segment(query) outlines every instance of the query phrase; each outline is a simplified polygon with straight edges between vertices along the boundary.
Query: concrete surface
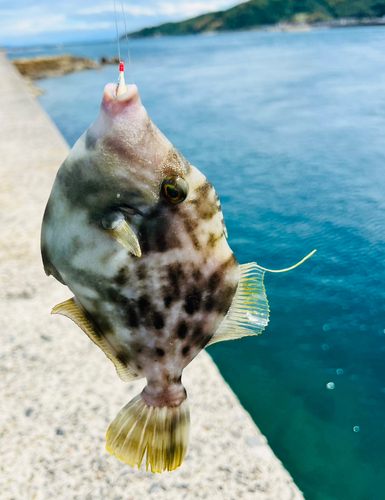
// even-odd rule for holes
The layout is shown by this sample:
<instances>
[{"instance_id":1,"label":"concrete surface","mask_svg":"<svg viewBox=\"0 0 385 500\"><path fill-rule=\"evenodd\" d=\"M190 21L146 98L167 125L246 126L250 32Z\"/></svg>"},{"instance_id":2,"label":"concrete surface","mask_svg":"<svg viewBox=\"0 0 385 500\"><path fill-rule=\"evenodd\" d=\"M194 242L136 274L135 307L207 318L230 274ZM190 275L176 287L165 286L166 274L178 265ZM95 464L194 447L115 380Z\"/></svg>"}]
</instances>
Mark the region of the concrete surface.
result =
<instances>
[{"instance_id":1,"label":"concrete surface","mask_svg":"<svg viewBox=\"0 0 385 500\"><path fill-rule=\"evenodd\" d=\"M253 422L223 379L209 356L204 352L186 369L184 381L189 394L192 424L190 446L185 462L177 471L156 475L141 469L134 469L110 456L105 449L104 438L109 424L121 408L141 389L143 382L124 384L116 375L113 365L73 323L63 317L49 315L52 306L70 297L70 292L51 277L45 277L40 259L39 242L40 224L44 208L57 170L69 150L66 143L34 98L28 95L16 71L0 51L0 336L0 500L76 499L81 500L139 500L145 498L170 499L206 499L301 500L302 495Z\"/></svg>"}]
</instances>

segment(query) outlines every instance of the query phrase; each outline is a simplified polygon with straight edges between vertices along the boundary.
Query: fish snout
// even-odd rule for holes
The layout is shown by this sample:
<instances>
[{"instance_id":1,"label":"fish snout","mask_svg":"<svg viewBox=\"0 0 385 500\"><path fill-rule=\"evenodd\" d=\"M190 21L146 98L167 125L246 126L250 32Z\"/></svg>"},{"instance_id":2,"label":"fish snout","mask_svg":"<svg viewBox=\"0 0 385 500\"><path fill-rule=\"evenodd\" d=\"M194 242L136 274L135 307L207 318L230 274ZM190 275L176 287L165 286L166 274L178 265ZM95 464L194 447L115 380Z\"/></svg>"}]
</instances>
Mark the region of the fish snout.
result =
<instances>
[{"instance_id":1,"label":"fish snout","mask_svg":"<svg viewBox=\"0 0 385 500\"><path fill-rule=\"evenodd\" d=\"M137 86L135 84L127 85L126 87L126 91L120 95L116 95L117 85L113 83L109 83L105 87L102 100L102 107L106 110L108 114L116 115L121 113L129 108L133 108L141 106L141 100L139 95Z\"/></svg>"}]
</instances>

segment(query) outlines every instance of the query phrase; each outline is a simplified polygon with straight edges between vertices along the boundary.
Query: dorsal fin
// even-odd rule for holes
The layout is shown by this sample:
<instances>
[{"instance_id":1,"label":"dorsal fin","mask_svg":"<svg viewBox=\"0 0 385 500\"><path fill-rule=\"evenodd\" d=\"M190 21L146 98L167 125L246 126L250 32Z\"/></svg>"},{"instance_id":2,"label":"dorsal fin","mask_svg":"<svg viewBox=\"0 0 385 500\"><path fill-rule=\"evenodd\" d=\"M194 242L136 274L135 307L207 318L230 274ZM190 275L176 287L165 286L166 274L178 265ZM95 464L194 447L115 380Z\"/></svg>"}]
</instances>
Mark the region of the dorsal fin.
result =
<instances>
[{"instance_id":1,"label":"dorsal fin","mask_svg":"<svg viewBox=\"0 0 385 500\"><path fill-rule=\"evenodd\" d=\"M120 211L115 211L105 216L102 220L102 225L108 234L127 249L134 255L137 257L141 257L142 253L138 239L136 235L130 226L125 219L124 215Z\"/></svg>"},{"instance_id":2,"label":"dorsal fin","mask_svg":"<svg viewBox=\"0 0 385 500\"><path fill-rule=\"evenodd\" d=\"M119 359L115 350L101 333L96 329L75 297L70 299L57 305L52 309L51 314L59 314L69 318L83 330L83 331L104 353L114 364L118 375L124 381L132 381L141 377L122 361Z\"/></svg>"},{"instance_id":3,"label":"dorsal fin","mask_svg":"<svg viewBox=\"0 0 385 500\"><path fill-rule=\"evenodd\" d=\"M317 250L313 250L309 255L293 266L280 270L272 270L261 267L255 263L245 264L240 266L241 275L237 290L227 315L210 341L207 345L222 341L240 338L244 336L259 335L267 325L269 320L269 308L263 281L265 271L277 273L290 271L300 265L314 254Z\"/></svg>"},{"instance_id":4,"label":"dorsal fin","mask_svg":"<svg viewBox=\"0 0 385 500\"><path fill-rule=\"evenodd\" d=\"M288 268L277 270L273 270L258 266L261 270L273 273L283 273L294 269L299 266L313 255L317 250L315 248L314 250L300 261L294 265Z\"/></svg>"},{"instance_id":5,"label":"dorsal fin","mask_svg":"<svg viewBox=\"0 0 385 500\"><path fill-rule=\"evenodd\" d=\"M222 341L240 338L244 336L257 335L261 333L269 322L269 309L263 282L264 272L256 263L245 264L240 266L241 275L238 287L231 306L225 318L216 332L208 344L209 345L217 342Z\"/></svg>"}]
</instances>

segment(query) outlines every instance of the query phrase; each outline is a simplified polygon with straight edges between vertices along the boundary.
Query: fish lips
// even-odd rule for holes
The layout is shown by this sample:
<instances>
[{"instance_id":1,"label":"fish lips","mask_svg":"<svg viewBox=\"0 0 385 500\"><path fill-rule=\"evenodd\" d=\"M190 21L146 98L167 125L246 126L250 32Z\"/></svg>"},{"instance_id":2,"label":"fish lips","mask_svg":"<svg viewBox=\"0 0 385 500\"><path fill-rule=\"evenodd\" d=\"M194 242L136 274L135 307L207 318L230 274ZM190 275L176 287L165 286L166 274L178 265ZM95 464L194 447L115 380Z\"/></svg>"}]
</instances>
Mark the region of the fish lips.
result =
<instances>
[{"instance_id":1,"label":"fish lips","mask_svg":"<svg viewBox=\"0 0 385 500\"><path fill-rule=\"evenodd\" d=\"M109 115L117 115L125 112L130 108L135 108L141 106L141 100L139 95L137 86L135 84L127 85L127 91L117 97L116 92L117 84L110 83L105 86L101 105Z\"/></svg>"}]
</instances>

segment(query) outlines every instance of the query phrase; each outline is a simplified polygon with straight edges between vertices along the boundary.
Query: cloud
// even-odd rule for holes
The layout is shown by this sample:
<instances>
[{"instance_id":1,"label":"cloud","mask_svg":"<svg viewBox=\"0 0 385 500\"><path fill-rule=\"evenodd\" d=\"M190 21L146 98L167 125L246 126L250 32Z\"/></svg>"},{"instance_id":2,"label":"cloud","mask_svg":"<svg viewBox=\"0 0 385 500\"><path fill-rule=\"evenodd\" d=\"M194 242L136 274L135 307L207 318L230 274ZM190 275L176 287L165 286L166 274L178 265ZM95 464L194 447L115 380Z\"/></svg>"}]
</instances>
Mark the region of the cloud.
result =
<instances>
[{"instance_id":1,"label":"cloud","mask_svg":"<svg viewBox=\"0 0 385 500\"><path fill-rule=\"evenodd\" d=\"M143 16L156 16L161 15L170 16L181 15L186 18L196 16L200 14L224 8L229 7L229 3L232 4L236 3L223 0L209 0L207 1L167 2L161 2L151 6L147 6L130 4L123 4L124 12L129 15L136 17ZM84 8L76 11L76 15L87 15L100 14L114 12L114 5L112 1ZM121 12L121 3L117 0L116 5L117 13Z\"/></svg>"},{"instance_id":2,"label":"cloud","mask_svg":"<svg viewBox=\"0 0 385 500\"><path fill-rule=\"evenodd\" d=\"M182 15L187 18L200 15L200 14L218 10L229 6L229 1L217 0L209 0L205 2L196 1L178 3L166 2L160 4L160 9L159 14L170 15Z\"/></svg>"},{"instance_id":3,"label":"cloud","mask_svg":"<svg viewBox=\"0 0 385 500\"><path fill-rule=\"evenodd\" d=\"M18 38L27 44L33 44L35 40L44 40L48 43L63 40L83 40L109 37L113 38L115 30L114 0L45 0L17 0L0 0L0 44L17 43ZM236 4L238 0L132 0L123 2L128 31L135 31L147 26L154 26L168 21L173 22L192 17L215 10L228 8ZM119 24L122 22L121 0L115 0Z\"/></svg>"},{"instance_id":4,"label":"cloud","mask_svg":"<svg viewBox=\"0 0 385 500\"><path fill-rule=\"evenodd\" d=\"M89 22L81 20L72 20L63 14L50 14L48 15L43 15L27 17L20 19L20 16L12 21L12 23L7 23L2 26L1 31L2 36L11 36L21 32L24 35L34 35L44 33L75 31L87 31L109 29L113 26L113 22Z\"/></svg>"},{"instance_id":5,"label":"cloud","mask_svg":"<svg viewBox=\"0 0 385 500\"><path fill-rule=\"evenodd\" d=\"M113 2L110 2L81 9L75 12L78 15L86 15L101 14L105 13L114 12L114 6ZM150 7L146 7L138 5L123 4L125 14L131 15L136 17L139 16L152 16L157 14L156 10ZM121 4L118 2L116 2L116 8L118 13L122 12L121 11Z\"/></svg>"}]
</instances>

